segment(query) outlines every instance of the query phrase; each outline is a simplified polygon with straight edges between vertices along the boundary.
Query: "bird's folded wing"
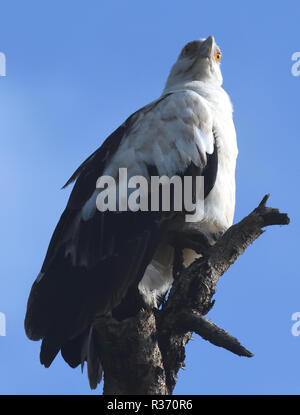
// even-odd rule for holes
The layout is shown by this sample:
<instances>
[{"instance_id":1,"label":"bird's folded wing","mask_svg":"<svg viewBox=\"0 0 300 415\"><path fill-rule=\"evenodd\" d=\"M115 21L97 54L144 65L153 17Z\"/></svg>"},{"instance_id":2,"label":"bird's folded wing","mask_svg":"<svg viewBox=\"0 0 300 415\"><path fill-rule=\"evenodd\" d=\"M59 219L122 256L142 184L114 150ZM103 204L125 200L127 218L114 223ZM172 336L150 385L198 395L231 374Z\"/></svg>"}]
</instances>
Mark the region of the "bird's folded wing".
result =
<instances>
[{"instance_id":1,"label":"bird's folded wing","mask_svg":"<svg viewBox=\"0 0 300 415\"><path fill-rule=\"evenodd\" d=\"M120 167L127 168L128 176L141 175L149 179L152 174L172 176L177 174L184 175L192 166L197 168L198 173L206 175L209 185L205 193L212 188L216 173L216 150L209 110L195 93L183 91L165 95L132 115L77 169L66 185L76 180L66 208L59 221L52 237L41 271L33 285L28 302L25 326L28 337L34 340L43 339L41 361L48 367L64 343L80 334L91 324L95 314L108 312L118 305L128 289L134 283L138 284L154 254L166 223L173 216L162 212L100 212L93 203L97 179L104 174L116 177Z\"/></svg>"}]
</instances>

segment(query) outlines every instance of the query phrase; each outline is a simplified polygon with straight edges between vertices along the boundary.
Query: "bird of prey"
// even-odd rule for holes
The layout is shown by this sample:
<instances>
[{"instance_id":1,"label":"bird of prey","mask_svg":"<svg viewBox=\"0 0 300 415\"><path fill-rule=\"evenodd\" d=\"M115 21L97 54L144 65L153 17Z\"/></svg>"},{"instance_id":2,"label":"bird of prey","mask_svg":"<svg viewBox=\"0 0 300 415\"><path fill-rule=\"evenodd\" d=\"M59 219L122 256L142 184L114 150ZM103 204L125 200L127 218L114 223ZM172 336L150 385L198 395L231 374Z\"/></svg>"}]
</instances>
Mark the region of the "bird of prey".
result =
<instances>
[{"instance_id":1,"label":"bird of prey","mask_svg":"<svg viewBox=\"0 0 300 415\"><path fill-rule=\"evenodd\" d=\"M65 185L75 182L72 192L51 239L41 270L33 284L28 301L25 323L26 335L33 340L42 340L40 360L45 367L49 367L59 351L72 368L87 360L91 366L90 386L95 389L101 378L101 357L92 358L95 349L93 325L97 316L111 315L120 320L128 317L142 306L157 307L158 301L169 289L173 281L172 272L174 249L170 241L170 234L175 230L178 235L186 226L183 212L171 211L100 211L96 206L96 197L100 190L96 188L96 181L105 174L116 179L119 168L126 168L128 177L139 175L149 180L153 176L204 177L204 214L197 224L199 231L211 245L233 222L235 203L235 171L237 152L237 145L230 98L222 87L223 80L220 67L221 52L211 35L206 39L192 41L185 45L170 72L161 96L133 114L105 140L101 146L81 164ZM196 250L184 249L184 264L190 264L197 256ZM151 188L148 195L151 200Z\"/></svg>"}]
</instances>

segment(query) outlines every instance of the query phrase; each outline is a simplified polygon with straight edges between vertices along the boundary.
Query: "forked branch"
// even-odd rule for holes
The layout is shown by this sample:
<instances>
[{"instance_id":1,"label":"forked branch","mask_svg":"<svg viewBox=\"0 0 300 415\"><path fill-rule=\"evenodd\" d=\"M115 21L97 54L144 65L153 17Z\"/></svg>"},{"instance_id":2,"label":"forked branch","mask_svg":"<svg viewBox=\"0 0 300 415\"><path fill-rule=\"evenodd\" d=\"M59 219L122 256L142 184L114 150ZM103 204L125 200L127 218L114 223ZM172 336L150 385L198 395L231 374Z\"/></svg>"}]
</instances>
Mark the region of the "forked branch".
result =
<instances>
[{"instance_id":1,"label":"forked branch","mask_svg":"<svg viewBox=\"0 0 300 415\"><path fill-rule=\"evenodd\" d=\"M204 317L213 306L212 298L216 291L217 283L219 279L237 259L263 232L264 227L272 225L286 225L290 222L288 215L265 205L270 195L266 195L256 209L238 223L229 228L215 245L205 248L205 254L187 268L182 267L180 251L183 246L177 246L176 268L174 272L174 282L167 300L160 310L142 310L134 317L122 322L117 322L111 318L107 318L97 323L101 357L104 370L104 394L171 394L176 384L178 370L184 367L185 353L185 347L194 332L215 345L226 349L237 355L249 357L253 356L236 338ZM174 242L181 240L175 236Z\"/></svg>"}]
</instances>

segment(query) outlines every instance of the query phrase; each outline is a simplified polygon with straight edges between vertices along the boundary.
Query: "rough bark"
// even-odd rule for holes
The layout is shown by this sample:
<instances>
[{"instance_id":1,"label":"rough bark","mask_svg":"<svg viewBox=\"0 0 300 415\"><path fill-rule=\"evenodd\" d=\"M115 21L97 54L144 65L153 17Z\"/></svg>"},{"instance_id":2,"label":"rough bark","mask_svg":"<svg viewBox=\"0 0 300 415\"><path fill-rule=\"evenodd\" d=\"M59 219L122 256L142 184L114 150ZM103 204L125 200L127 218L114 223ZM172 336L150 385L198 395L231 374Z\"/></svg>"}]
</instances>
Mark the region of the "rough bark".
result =
<instances>
[{"instance_id":1,"label":"rough bark","mask_svg":"<svg viewBox=\"0 0 300 415\"><path fill-rule=\"evenodd\" d=\"M269 194L263 198L259 206L241 221L228 229L215 245L205 248L205 254L187 268L182 267L181 256L181 248L177 244L180 239L188 243L187 239L174 237L174 243L177 248L177 254L174 266L174 282L167 299L159 310L147 310L143 309L134 317L122 322L118 322L111 318L104 318L98 321L96 327L99 339L100 353L104 371L104 394L109 395L147 394L154 395L167 395L172 393L176 384L179 369L185 367L185 347L194 332L215 345L226 349L239 356L252 357L252 353L242 346L237 339L204 317L214 305L212 298L216 291L218 280L245 250L251 244L264 232L262 228L272 225L285 225L289 223L289 217L277 209L266 207ZM201 236L198 241L203 253L203 240ZM191 243L197 249L195 237Z\"/></svg>"}]
</instances>

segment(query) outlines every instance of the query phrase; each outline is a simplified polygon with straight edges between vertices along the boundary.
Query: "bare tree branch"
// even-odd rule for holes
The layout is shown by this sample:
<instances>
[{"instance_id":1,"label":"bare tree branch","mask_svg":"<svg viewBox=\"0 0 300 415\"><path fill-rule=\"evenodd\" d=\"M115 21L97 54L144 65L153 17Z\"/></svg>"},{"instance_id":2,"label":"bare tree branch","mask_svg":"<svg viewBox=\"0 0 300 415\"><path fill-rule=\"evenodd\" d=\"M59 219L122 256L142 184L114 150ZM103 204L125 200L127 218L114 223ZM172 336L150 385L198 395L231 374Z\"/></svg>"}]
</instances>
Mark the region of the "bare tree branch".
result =
<instances>
[{"instance_id":1,"label":"bare tree branch","mask_svg":"<svg viewBox=\"0 0 300 415\"><path fill-rule=\"evenodd\" d=\"M171 394L176 384L179 369L184 368L185 352L186 343L191 339L193 331L213 344L228 350L240 356L252 357L252 353L243 347L237 339L204 317L214 305L212 298L216 291L218 280L247 248L264 232L262 228L272 225L287 225L289 221L288 215L265 205L270 195L266 195L256 209L238 223L229 228L212 247L201 235L198 239L199 244L202 248L203 256L197 260L187 268L183 268L181 253L183 239L187 247L193 246L197 252L197 224L193 230L190 223L184 238L178 238L174 234L173 241L177 254L174 267L174 282L167 300L160 310L142 310L134 317L118 323L112 318L106 318L96 324L104 373L104 394ZM189 235L194 240L190 243L188 239Z\"/></svg>"},{"instance_id":2,"label":"bare tree branch","mask_svg":"<svg viewBox=\"0 0 300 415\"><path fill-rule=\"evenodd\" d=\"M184 332L191 331L196 333L204 339L215 345L226 349L239 356L253 357L253 354L240 344L238 340L223 329L219 327L215 324L201 315L184 313L181 317L180 324Z\"/></svg>"}]
</instances>

